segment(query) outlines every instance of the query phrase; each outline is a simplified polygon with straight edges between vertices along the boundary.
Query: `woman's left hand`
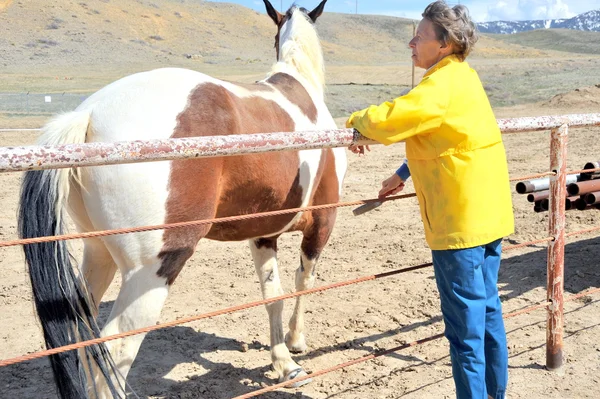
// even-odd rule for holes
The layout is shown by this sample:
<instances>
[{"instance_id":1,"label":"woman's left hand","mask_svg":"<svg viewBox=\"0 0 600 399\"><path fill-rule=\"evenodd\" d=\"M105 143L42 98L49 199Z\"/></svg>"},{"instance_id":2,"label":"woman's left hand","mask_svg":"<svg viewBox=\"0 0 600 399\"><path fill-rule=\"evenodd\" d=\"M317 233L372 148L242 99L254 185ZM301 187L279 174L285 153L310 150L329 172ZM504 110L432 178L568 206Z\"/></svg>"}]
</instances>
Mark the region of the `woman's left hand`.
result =
<instances>
[{"instance_id":1,"label":"woman's left hand","mask_svg":"<svg viewBox=\"0 0 600 399\"><path fill-rule=\"evenodd\" d=\"M381 183L381 188L379 192L379 197L382 198L399 193L403 190L405 186L405 182L395 173Z\"/></svg>"}]
</instances>

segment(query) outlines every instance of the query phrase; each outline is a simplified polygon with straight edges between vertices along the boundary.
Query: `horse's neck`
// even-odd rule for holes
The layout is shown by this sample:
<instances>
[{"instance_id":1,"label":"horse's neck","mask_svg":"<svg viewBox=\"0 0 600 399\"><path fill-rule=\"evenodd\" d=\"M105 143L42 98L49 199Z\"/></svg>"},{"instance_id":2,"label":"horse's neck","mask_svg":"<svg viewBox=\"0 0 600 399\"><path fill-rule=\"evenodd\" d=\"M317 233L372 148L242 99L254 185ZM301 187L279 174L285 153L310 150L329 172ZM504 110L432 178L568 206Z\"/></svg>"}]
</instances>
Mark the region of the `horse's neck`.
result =
<instances>
[{"instance_id":1,"label":"horse's neck","mask_svg":"<svg viewBox=\"0 0 600 399\"><path fill-rule=\"evenodd\" d=\"M284 61L279 61L273 65L269 76L278 73L285 73L292 76L302 84L315 100L317 99L323 101L324 99L324 87L321 77L303 74L298 70L296 66Z\"/></svg>"}]
</instances>

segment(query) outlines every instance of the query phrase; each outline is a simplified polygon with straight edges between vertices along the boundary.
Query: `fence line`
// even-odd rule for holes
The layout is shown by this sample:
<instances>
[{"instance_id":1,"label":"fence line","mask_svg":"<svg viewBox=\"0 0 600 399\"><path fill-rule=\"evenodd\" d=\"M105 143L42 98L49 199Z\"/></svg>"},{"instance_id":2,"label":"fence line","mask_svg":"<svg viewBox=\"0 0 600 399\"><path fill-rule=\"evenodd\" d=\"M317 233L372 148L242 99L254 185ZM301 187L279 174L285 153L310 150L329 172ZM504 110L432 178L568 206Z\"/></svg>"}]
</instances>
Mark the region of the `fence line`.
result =
<instances>
[{"instance_id":1,"label":"fence line","mask_svg":"<svg viewBox=\"0 0 600 399\"><path fill-rule=\"evenodd\" d=\"M357 144L378 144L352 129L331 129L318 131L286 132L197 137L192 138L100 143L69 144L57 146L25 146L0 148L0 172L51 169L171 160L229 156L289 150L302 150L341 147ZM571 127L600 126L600 114L571 114L573 115L519 118L498 120L498 124L504 133L527 132L554 129L566 123Z\"/></svg>"},{"instance_id":2,"label":"fence line","mask_svg":"<svg viewBox=\"0 0 600 399\"><path fill-rule=\"evenodd\" d=\"M0 148L0 172L102 165L237 155L264 152L340 147L356 144L366 144L375 143L350 129L305 132L289 132L228 136L214 136L197 138L108 143L91 143L76 145ZM549 354L554 358L548 367L557 368L562 365L562 305L565 301L563 295L564 275L562 265L564 261L564 239L569 236L599 230L600 227L567 234L564 231L564 213L557 204L562 203L564 194L557 189L550 197L551 204L551 232L552 236L535 242L549 242L549 276L551 270L556 272L549 280L548 297L544 306L549 308L549 328L552 324L552 337L556 345L551 347L548 341ZM497 120L504 133L553 130L551 152L552 157L551 172L544 174L550 176L551 183L556 189L564 179L565 169L560 160L566 158L566 140L560 141L555 138L558 134L566 137L569 127L600 126L600 114L576 114L572 115ZM194 317L189 320L171 322L161 326L154 326L109 337L104 337L25 356L19 359L31 359L78 348L153 330L260 305L280 300L384 277L430 266L426 265L361 278L351 282L344 282L325 287L321 287ZM0 366L17 363L15 358L0 362ZM509 248L514 249L527 245L526 243ZM431 337L415 342L427 342ZM300 210L286 210L291 213ZM362 202L348 203L355 205Z\"/></svg>"},{"instance_id":3,"label":"fence line","mask_svg":"<svg viewBox=\"0 0 600 399\"><path fill-rule=\"evenodd\" d=\"M162 230L211 224L227 223L229 222L276 216L301 212L353 206L362 205L375 202L385 202L416 197L415 193L407 194L388 197L380 199L376 198L371 199L329 204L309 206L301 208L293 208L266 212L207 219L182 222L165 224L150 226L145 226L81 233L68 234L56 236L50 236L22 239L7 241L0 241L0 248L21 245L34 244L48 242L101 237L157 230Z\"/></svg>"},{"instance_id":4,"label":"fence line","mask_svg":"<svg viewBox=\"0 0 600 399\"><path fill-rule=\"evenodd\" d=\"M383 198L376 198L345 202L310 206L299 208L292 208L266 212L239 215L217 218L197 220L156 225L139 226L109 230L104 230L58 235L0 241L0 248L13 246L35 244L58 241L66 241L78 239L96 238L117 235L179 228L212 224L226 223L245 220L290 214L310 211L361 205L377 202L381 203L416 197L416 193L411 193ZM549 172L547 173L514 178L510 179L511 182L525 180L533 177L548 176L554 176L556 173ZM549 237L532 242L535 244L545 243L554 238ZM527 246L532 244L525 243L516 246ZM595 228L590 230L595 231Z\"/></svg>"},{"instance_id":5,"label":"fence line","mask_svg":"<svg viewBox=\"0 0 600 399\"><path fill-rule=\"evenodd\" d=\"M321 292L378 279L384 278L417 270L433 266L432 262L420 265L396 270L337 283L329 285L296 292L279 296L232 307L208 313L164 323L129 331L122 333L103 337L42 351L36 352L26 355L0 361L0 367L4 367L10 365L40 358L77 349L131 336L147 333L153 331L188 323L204 319L235 312L275 302L315 293Z\"/></svg>"},{"instance_id":6,"label":"fence line","mask_svg":"<svg viewBox=\"0 0 600 399\"><path fill-rule=\"evenodd\" d=\"M370 360L416 346L424 344L444 337L443 333L442 333L408 343L392 348L384 350L356 359L325 369L294 379L263 388L252 392L234 397L233 399L246 399L254 397L283 388L291 384L297 383L302 381L330 373L353 365L363 363ZM548 302L532 306L517 312L510 313L503 316L504 319L512 318L522 314L526 314L549 306ZM578 299L583 296L594 294L600 292L600 288L583 292L565 299L566 303Z\"/></svg>"},{"instance_id":7,"label":"fence line","mask_svg":"<svg viewBox=\"0 0 600 399\"><path fill-rule=\"evenodd\" d=\"M235 306L212 312L163 323L118 334L103 337L42 351L35 352L25 355L8 359L0 360L0 368L15 364L77 349L127 337L147 333L153 331L176 326L252 308L275 302L316 293L366 282L419 270L433 266L433 262L423 264L367 276L301 291L296 292ZM503 248L503 252L519 249L523 247L551 241L553 238L546 238ZM574 232L574 235L583 234L589 232L586 230ZM519 315L525 311L519 311ZM290 383L289 380L286 385Z\"/></svg>"},{"instance_id":8,"label":"fence line","mask_svg":"<svg viewBox=\"0 0 600 399\"><path fill-rule=\"evenodd\" d=\"M10 132L27 131L40 131L43 129L39 128L2 128L1 130L0 128L0 132Z\"/></svg>"}]
</instances>

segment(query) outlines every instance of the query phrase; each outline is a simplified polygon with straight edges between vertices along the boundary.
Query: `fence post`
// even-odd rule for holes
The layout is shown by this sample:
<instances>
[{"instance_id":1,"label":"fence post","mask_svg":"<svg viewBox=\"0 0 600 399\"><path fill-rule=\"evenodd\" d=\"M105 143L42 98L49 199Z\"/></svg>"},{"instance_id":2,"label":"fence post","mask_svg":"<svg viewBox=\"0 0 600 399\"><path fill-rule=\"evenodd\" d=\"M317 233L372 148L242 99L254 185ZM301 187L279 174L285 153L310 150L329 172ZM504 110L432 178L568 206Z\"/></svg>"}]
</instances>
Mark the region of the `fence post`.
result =
<instances>
[{"instance_id":1,"label":"fence post","mask_svg":"<svg viewBox=\"0 0 600 399\"><path fill-rule=\"evenodd\" d=\"M550 199L549 234L555 239L548 245L547 268L547 299L549 303L547 319L547 338L546 367L550 370L557 370L561 368L563 363L563 323L564 262L565 230L566 170L567 156L568 125L564 124L557 129L553 129L551 133L551 143L550 147L551 169L557 175L550 177Z\"/></svg>"},{"instance_id":2,"label":"fence post","mask_svg":"<svg viewBox=\"0 0 600 399\"><path fill-rule=\"evenodd\" d=\"M411 89L415 87L415 68L414 59L413 61L411 56L411 74L412 72L411 81ZM416 35L416 22L413 21L413 39Z\"/></svg>"}]
</instances>

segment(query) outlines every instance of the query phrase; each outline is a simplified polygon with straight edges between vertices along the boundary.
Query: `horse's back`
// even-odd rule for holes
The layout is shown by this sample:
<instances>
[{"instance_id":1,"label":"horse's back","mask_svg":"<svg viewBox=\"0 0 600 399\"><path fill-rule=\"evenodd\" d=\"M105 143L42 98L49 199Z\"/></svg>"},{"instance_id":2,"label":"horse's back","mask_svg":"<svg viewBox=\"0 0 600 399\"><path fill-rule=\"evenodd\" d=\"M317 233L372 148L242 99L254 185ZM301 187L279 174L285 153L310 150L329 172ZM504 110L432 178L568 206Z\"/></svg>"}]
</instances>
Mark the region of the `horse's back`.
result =
<instances>
[{"instance_id":1,"label":"horse's back","mask_svg":"<svg viewBox=\"0 0 600 399\"><path fill-rule=\"evenodd\" d=\"M95 228L106 229L145 224L158 224L268 211L309 205L322 175L324 149L270 153L231 157L108 166L96 169L91 168L83 174L84 200ZM194 71L169 67L128 76L100 90L79 107L92 112L87 141L102 142L294 131L299 130L314 130L323 118L305 88L291 77L280 74L274 78L257 84L248 85L225 82ZM238 240L283 232L292 226L298 216L288 215L269 219L266 223L242 222L213 226L207 237L219 240ZM204 228L165 231L164 241L192 241L208 233ZM154 234L148 245L159 240L159 234Z\"/></svg>"},{"instance_id":2,"label":"horse's back","mask_svg":"<svg viewBox=\"0 0 600 399\"><path fill-rule=\"evenodd\" d=\"M87 142L107 142L133 140L165 139L171 136L176 126L177 117L186 106L191 92L199 85L216 79L195 71L177 68L164 68L133 74L113 82L92 95L79 106L77 110L91 110L92 115Z\"/></svg>"}]
</instances>

